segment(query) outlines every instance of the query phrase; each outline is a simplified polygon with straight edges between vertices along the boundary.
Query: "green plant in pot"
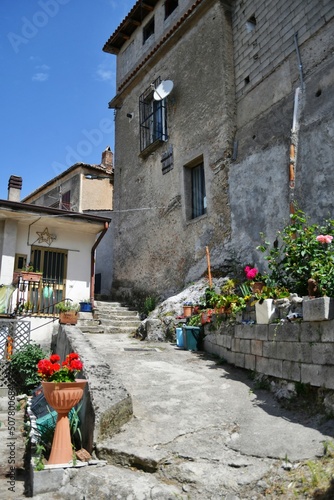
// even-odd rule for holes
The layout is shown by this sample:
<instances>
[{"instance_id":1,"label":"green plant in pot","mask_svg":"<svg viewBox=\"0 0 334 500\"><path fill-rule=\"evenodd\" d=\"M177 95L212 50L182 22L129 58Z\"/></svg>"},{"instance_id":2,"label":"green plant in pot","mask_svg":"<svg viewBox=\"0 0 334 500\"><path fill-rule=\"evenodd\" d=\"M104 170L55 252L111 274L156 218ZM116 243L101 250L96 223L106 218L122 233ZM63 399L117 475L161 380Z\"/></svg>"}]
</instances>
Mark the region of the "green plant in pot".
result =
<instances>
[{"instance_id":1,"label":"green plant in pot","mask_svg":"<svg viewBox=\"0 0 334 500\"><path fill-rule=\"evenodd\" d=\"M73 303L70 299L66 299L65 301L59 303L55 306L57 311L59 312L59 322L62 324L71 324L73 325L77 323L77 314L79 309L79 305L75 303Z\"/></svg>"},{"instance_id":2,"label":"green plant in pot","mask_svg":"<svg viewBox=\"0 0 334 500\"><path fill-rule=\"evenodd\" d=\"M328 219L319 224L310 224L309 219L303 211L296 209L295 213L290 215L290 222L284 227L282 231L278 231L274 243L267 242L262 234L264 241L257 249L266 254L265 258L268 262L269 276L276 286L284 288L301 296L309 295L308 284L309 279L313 279L316 283L318 295L334 296L334 245L332 241L334 236L334 220Z\"/></svg>"}]
</instances>

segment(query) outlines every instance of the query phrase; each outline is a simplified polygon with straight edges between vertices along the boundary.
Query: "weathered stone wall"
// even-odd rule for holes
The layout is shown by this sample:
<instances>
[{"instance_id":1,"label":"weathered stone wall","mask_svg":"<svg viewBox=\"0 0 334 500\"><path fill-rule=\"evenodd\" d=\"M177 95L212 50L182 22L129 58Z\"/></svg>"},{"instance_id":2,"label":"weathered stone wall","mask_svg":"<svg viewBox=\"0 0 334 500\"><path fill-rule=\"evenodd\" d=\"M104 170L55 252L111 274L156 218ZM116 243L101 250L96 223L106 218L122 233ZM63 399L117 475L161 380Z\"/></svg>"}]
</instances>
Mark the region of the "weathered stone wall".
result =
<instances>
[{"instance_id":1,"label":"weathered stone wall","mask_svg":"<svg viewBox=\"0 0 334 500\"><path fill-rule=\"evenodd\" d=\"M204 351L217 355L233 365L263 374L290 381L298 382L328 389L334 389L334 321L320 321L318 322L307 322L283 323L264 325L242 325L230 326L222 325L212 334L208 329L204 341Z\"/></svg>"},{"instance_id":2,"label":"weathered stone wall","mask_svg":"<svg viewBox=\"0 0 334 500\"><path fill-rule=\"evenodd\" d=\"M156 33L150 44L151 53L137 43L142 35L142 26L132 35L138 51L118 83L121 87L116 115L115 198L115 250L114 289L132 294L136 288L168 297L206 272L205 246L209 246L212 266L228 271L232 259L260 266L264 265L255 247L261 243L260 231L272 240L288 220L291 200L295 199L300 207L316 221L328 216L332 210L333 160L332 147L334 132L333 112L334 86L333 70L334 30L334 5L332 1L304 0L261 1L239 0L232 2L202 0L185 20L177 10L182 21L173 34L154 52L164 33ZM174 88L168 99L168 141L144 158L139 153L139 97L158 76L173 80ZM187 219L187 198L189 190L184 166L198 158L204 159L208 214L193 220ZM289 176L289 153L296 87L303 87L298 104L296 142L295 186L292 191ZM173 147L173 169L163 175L161 160L168 147ZM125 64L126 51L119 54L119 64ZM297 55L296 41L302 64L302 79ZM247 29L246 23L253 21L254 30ZM140 67L136 67L146 56L146 62Z\"/></svg>"},{"instance_id":3,"label":"weathered stone wall","mask_svg":"<svg viewBox=\"0 0 334 500\"><path fill-rule=\"evenodd\" d=\"M114 288L132 293L134 286L148 291L153 290L167 296L182 288L185 281L190 281L202 274L206 268L205 246L218 247L230 234L230 212L227 195L228 190L227 159L231 152L234 112L234 89L231 71L232 46L231 31L228 19L219 2L208 2L211 6L200 11L181 27L170 46L164 48L164 55L158 54L152 68L141 73L122 95L122 108L116 111L116 125L115 205ZM168 127L169 141L145 157L140 156L138 98L158 76L174 81L174 89L168 100ZM185 165L201 157L204 161L208 214L190 221L186 215L186 199L190 186L185 177ZM173 149L173 169L163 175L161 157L171 145ZM133 113L133 119L128 119L126 113ZM221 34L217 44L217 33Z\"/></svg>"}]
</instances>

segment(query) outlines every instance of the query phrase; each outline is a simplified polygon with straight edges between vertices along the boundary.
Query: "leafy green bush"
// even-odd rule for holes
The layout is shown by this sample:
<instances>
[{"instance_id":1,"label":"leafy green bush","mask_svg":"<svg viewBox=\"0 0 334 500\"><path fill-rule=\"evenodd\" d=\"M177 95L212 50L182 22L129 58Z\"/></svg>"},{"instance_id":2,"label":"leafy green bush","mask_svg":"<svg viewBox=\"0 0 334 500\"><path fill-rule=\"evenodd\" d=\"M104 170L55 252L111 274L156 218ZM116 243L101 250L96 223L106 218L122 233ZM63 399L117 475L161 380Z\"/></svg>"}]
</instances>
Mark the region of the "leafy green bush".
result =
<instances>
[{"instance_id":1,"label":"leafy green bush","mask_svg":"<svg viewBox=\"0 0 334 500\"><path fill-rule=\"evenodd\" d=\"M9 367L9 375L18 393L26 393L30 394L40 383L40 378L37 373L37 363L48 355L39 345L30 343L14 353L11 359Z\"/></svg>"},{"instance_id":2,"label":"leafy green bush","mask_svg":"<svg viewBox=\"0 0 334 500\"><path fill-rule=\"evenodd\" d=\"M267 254L266 258L270 272L269 277L278 286L286 288L291 292L295 292L302 296L308 294L308 281L311 277L317 283L320 295L334 296L334 246L332 242L334 234L334 220L325 220L321 225L315 224L309 224L309 218L299 209L294 214L290 214L290 223L282 231L278 231L276 240L273 246L266 240L258 249Z\"/></svg>"}]
</instances>

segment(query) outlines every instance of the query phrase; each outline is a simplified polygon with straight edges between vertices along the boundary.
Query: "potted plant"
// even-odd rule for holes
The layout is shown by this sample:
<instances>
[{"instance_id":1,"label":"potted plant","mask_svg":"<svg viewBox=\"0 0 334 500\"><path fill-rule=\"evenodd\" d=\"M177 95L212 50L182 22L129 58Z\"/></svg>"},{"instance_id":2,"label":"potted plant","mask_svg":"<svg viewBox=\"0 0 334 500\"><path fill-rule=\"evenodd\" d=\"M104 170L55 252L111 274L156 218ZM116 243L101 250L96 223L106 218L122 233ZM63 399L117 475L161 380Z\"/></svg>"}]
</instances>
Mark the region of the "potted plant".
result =
<instances>
[{"instance_id":1,"label":"potted plant","mask_svg":"<svg viewBox=\"0 0 334 500\"><path fill-rule=\"evenodd\" d=\"M88 299L86 299L79 302L80 309L80 312L92 312L92 305L90 300Z\"/></svg>"},{"instance_id":2,"label":"potted plant","mask_svg":"<svg viewBox=\"0 0 334 500\"><path fill-rule=\"evenodd\" d=\"M37 367L37 373L41 377L44 395L48 404L57 411L58 415L56 425L51 451L48 464L66 464L72 459L73 453L70 432L70 428L68 416L69 411L81 400L85 386L88 381L81 379L76 379L77 373L82 371L83 365L77 353L72 352L68 354L64 362L60 364L60 357L56 354L51 355L49 359L43 359L38 362Z\"/></svg>"},{"instance_id":3,"label":"potted plant","mask_svg":"<svg viewBox=\"0 0 334 500\"><path fill-rule=\"evenodd\" d=\"M191 317L193 310L193 303L191 302L184 302L183 305L183 316L187 318L187 317Z\"/></svg>"},{"instance_id":4,"label":"potted plant","mask_svg":"<svg viewBox=\"0 0 334 500\"><path fill-rule=\"evenodd\" d=\"M55 307L57 311L58 309L59 315L59 323L64 324L68 324L75 325L77 322L77 316L79 308L78 304L73 303L70 299L66 299L65 301L58 303Z\"/></svg>"},{"instance_id":5,"label":"potted plant","mask_svg":"<svg viewBox=\"0 0 334 500\"><path fill-rule=\"evenodd\" d=\"M43 275L43 273L42 272L38 270L34 270L34 269L33 265L29 264L29 266L26 266L25 270L22 270L20 274L21 274L22 279L25 281L39 282L41 279Z\"/></svg>"}]
</instances>

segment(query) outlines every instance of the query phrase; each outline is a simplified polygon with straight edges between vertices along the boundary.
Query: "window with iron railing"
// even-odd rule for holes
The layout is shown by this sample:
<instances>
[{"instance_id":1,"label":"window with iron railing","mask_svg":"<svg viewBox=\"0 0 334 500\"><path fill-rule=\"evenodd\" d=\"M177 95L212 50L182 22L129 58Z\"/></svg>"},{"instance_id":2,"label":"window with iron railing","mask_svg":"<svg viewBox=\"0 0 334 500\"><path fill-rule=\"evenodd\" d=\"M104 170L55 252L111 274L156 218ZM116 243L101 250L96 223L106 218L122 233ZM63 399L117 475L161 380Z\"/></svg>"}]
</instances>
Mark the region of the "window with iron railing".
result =
<instances>
[{"instance_id":1,"label":"window with iron railing","mask_svg":"<svg viewBox=\"0 0 334 500\"><path fill-rule=\"evenodd\" d=\"M150 86L139 98L140 124L140 151L142 152L152 145L157 144L162 141L167 141L168 138L167 133L167 122L166 103L166 99L156 100L154 98L154 91L160 83L162 79L158 78Z\"/></svg>"}]
</instances>

